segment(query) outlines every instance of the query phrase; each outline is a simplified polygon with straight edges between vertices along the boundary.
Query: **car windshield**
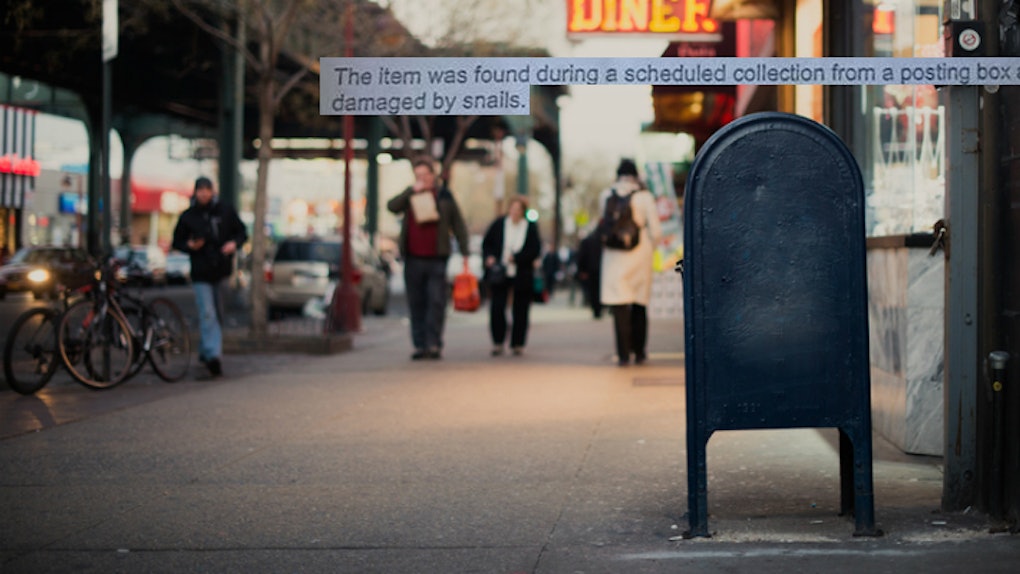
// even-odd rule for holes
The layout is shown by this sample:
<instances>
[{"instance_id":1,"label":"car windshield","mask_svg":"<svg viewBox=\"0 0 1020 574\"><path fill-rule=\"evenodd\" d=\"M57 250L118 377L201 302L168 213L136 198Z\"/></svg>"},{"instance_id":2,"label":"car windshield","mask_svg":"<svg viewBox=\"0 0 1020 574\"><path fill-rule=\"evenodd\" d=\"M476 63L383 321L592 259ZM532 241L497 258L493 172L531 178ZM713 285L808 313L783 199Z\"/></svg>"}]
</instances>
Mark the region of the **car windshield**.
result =
<instances>
[{"instance_id":1,"label":"car windshield","mask_svg":"<svg viewBox=\"0 0 1020 574\"><path fill-rule=\"evenodd\" d=\"M31 264L38 263L42 263L59 259L60 250L50 249L24 249L19 251L11 258L10 263L27 263Z\"/></svg>"},{"instance_id":2,"label":"car windshield","mask_svg":"<svg viewBox=\"0 0 1020 574\"><path fill-rule=\"evenodd\" d=\"M276 262L301 261L313 261L329 263L339 263L341 255L341 244L337 242L284 241L278 247L275 258Z\"/></svg>"},{"instance_id":3,"label":"car windshield","mask_svg":"<svg viewBox=\"0 0 1020 574\"><path fill-rule=\"evenodd\" d=\"M144 247L134 247L123 245L115 248L113 257L119 261L145 265L148 261L148 250Z\"/></svg>"}]
</instances>

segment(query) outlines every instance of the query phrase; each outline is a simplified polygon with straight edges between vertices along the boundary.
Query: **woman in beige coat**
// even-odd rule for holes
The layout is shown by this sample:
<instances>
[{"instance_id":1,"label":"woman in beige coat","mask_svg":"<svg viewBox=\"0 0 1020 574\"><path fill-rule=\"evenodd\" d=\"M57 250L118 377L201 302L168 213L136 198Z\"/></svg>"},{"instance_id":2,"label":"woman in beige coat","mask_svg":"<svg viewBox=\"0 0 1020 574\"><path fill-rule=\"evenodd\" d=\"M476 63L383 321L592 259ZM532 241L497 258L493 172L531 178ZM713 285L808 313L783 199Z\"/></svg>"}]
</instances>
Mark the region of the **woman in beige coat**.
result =
<instances>
[{"instance_id":1,"label":"woman in beige coat","mask_svg":"<svg viewBox=\"0 0 1020 574\"><path fill-rule=\"evenodd\" d=\"M630 250L603 248L601 269L601 303L611 308L613 316L618 364L622 366L630 365L631 354L636 365L644 363L647 357L646 347L648 333L647 310L651 295L654 249L662 234L654 196L648 191L641 188L636 165L630 159L623 159L617 170L617 180L613 187L603 192L600 202L604 211L607 200L613 191L620 196L629 196L634 220L641 229L641 235L637 246Z\"/></svg>"}]
</instances>

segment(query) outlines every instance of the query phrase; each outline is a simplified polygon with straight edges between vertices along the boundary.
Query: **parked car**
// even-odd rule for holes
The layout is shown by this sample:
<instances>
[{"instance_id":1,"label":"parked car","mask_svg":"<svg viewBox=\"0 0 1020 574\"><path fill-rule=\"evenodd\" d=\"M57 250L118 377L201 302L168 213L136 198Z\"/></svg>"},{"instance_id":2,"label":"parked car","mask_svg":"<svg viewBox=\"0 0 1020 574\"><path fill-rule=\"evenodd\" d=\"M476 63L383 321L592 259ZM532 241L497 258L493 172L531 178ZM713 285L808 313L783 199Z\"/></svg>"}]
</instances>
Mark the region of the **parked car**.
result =
<instances>
[{"instance_id":1,"label":"parked car","mask_svg":"<svg viewBox=\"0 0 1020 574\"><path fill-rule=\"evenodd\" d=\"M189 255L178 251L172 251L167 255L166 274L167 282L173 284L185 284L190 282L191 263Z\"/></svg>"},{"instance_id":2,"label":"parked car","mask_svg":"<svg viewBox=\"0 0 1020 574\"><path fill-rule=\"evenodd\" d=\"M167 284L167 256L159 247L152 245L121 245L114 250L113 258L121 263L121 267L118 273L118 279L130 285L143 285L150 286Z\"/></svg>"},{"instance_id":3,"label":"parked car","mask_svg":"<svg viewBox=\"0 0 1020 574\"><path fill-rule=\"evenodd\" d=\"M284 239L278 244L271 262L265 270L267 302L271 314L281 309L301 309L309 300L322 297L340 280L342 243L338 237L295 237ZM385 315L389 300L389 267L367 243L354 245L353 254L356 274L353 279L362 305L363 312Z\"/></svg>"},{"instance_id":4,"label":"parked car","mask_svg":"<svg viewBox=\"0 0 1020 574\"><path fill-rule=\"evenodd\" d=\"M30 246L18 250L5 265L0 266L0 299L13 292L31 292L36 299L57 295L58 286L76 287L89 281L95 272L96 266L95 262L84 250L72 247L50 246Z\"/></svg>"}]
</instances>

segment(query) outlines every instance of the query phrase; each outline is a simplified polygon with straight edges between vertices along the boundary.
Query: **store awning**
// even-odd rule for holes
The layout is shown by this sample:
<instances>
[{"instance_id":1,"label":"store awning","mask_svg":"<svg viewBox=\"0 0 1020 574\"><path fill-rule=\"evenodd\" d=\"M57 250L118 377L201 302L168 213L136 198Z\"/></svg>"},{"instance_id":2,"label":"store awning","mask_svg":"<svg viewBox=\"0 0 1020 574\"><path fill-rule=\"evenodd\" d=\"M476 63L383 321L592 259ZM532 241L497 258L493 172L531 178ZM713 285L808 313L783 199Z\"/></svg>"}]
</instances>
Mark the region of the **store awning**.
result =
<instances>
[{"instance_id":1,"label":"store awning","mask_svg":"<svg viewBox=\"0 0 1020 574\"><path fill-rule=\"evenodd\" d=\"M192 190L186 186L179 184L169 184L163 185L133 180L131 186L131 213L157 213L178 214L184 211L190 204ZM120 186L118 182L114 187Z\"/></svg>"}]
</instances>

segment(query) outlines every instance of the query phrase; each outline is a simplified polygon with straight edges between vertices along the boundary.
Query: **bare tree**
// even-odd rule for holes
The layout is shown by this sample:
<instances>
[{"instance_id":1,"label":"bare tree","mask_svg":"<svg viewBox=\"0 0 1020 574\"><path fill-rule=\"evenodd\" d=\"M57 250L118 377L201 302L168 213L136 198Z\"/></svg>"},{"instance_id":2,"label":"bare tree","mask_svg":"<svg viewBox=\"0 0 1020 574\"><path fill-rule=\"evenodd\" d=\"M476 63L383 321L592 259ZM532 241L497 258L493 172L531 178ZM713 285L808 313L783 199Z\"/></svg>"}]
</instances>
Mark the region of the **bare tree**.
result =
<instances>
[{"instance_id":1,"label":"bare tree","mask_svg":"<svg viewBox=\"0 0 1020 574\"><path fill-rule=\"evenodd\" d=\"M260 272L266 260L266 239L262 231L266 222L268 173L273 150L274 121L284 101L297 85L302 85L294 101L306 101L311 94L317 98L317 79L306 81L318 72L318 56L343 53L342 36L337 31L343 29L346 18L352 17L355 30L354 51L359 56L382 56L405 55L421 51L421 45L410 40L407 32L390 11L366 0L171 0L173 7L203 30L240 52L244 57L255 78L258 106L258 165L254 211L254 230L252 244L252 335L263 336L268 326L264 277ZM242 43L220 24L224 22L244 22L248 42ZM281 72L280 60L284 54L293 71L289 73ZM304 118L310 123L316 123L314 118Z\"/></svg>"},{"instance_id":2,"label":"bare tree","mask_svg":"<svg viewBox=\"0 0 1020 574\"><path fill-rule=\"evenodd\" d=\"M299 14L303 11L309 11L318 4L315 0L171 0L174 7L203 30L242 53L255 78L258 106L258 165L254 209L254 227L252 235L252 313L251 330L254 337L264 336L267 329L267 313L264 276L260 273L266 260L267 244L263 231L266 222L268 174L273 153L272 143L276 113L284 96L297 84L309 70L303 65L286 77L280 75L279 58ZM223 21L241 22L246 25L249 42L242 43L227 29L206 19L211 17Z\"/></svg>"}]
</instances>

